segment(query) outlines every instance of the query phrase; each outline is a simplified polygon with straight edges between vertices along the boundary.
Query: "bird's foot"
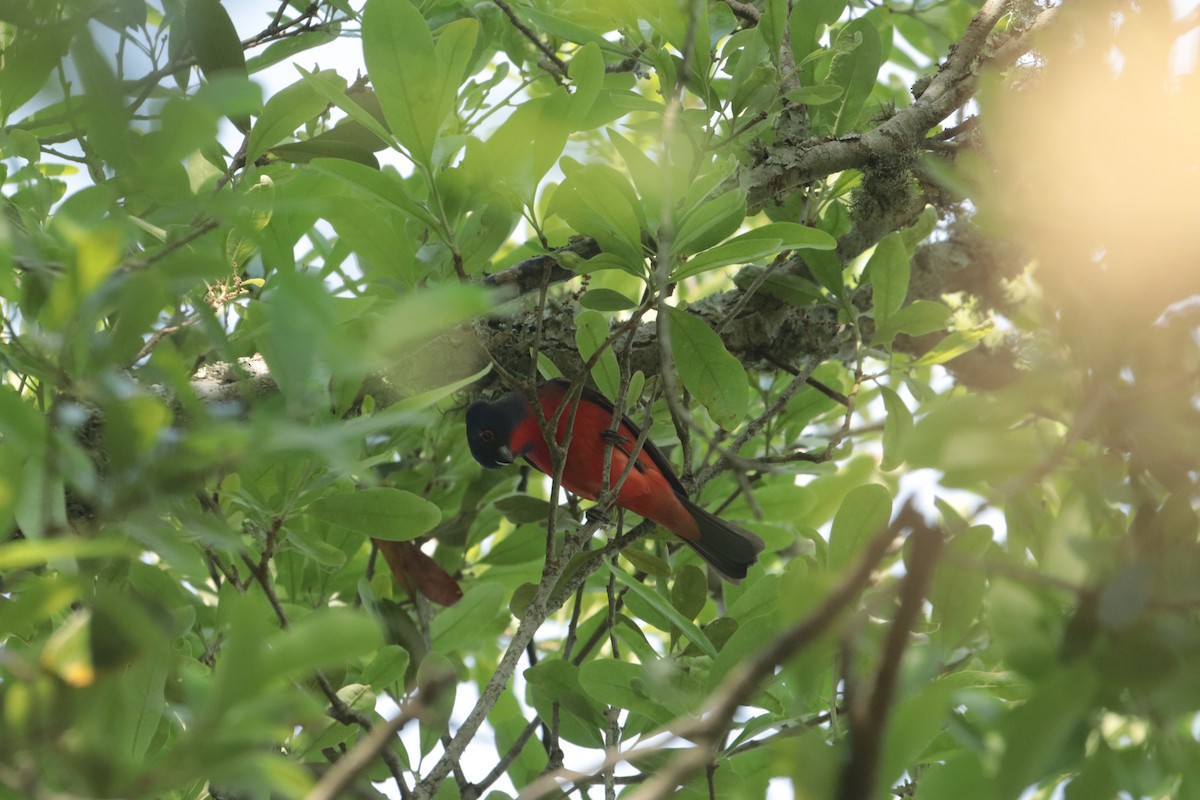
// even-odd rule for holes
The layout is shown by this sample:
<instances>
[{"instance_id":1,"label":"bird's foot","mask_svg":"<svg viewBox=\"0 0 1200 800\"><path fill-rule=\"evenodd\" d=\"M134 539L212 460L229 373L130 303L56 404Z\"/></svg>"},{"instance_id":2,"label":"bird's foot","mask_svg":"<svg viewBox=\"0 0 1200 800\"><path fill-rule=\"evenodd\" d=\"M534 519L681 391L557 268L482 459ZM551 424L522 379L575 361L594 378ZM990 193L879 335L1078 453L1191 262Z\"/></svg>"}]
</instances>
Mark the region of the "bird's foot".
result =
<instances>
[{"instance_id":1,"label":"bird's foot","mask_svg":"<svg viewBox=\"0 0 1200 800\"><path fill-rule=\"evenodd\" d=\"M619 447L623 445L627 442L627 438L618 431L609 430L605 429L600 435L601 440L605 442Z\"/></svg>"},{"instance_id":2,"label":"bird's foot","mask_svg":"<svg viewBox=\"0 0 1200 800\"><path fill-rule=\"evenodd\" d=\"M585 511L585 516L588 522L597 524L603 527L609 527L612 523L611 517L595 508L590 508Z\"/></svg>"}]
</instances>

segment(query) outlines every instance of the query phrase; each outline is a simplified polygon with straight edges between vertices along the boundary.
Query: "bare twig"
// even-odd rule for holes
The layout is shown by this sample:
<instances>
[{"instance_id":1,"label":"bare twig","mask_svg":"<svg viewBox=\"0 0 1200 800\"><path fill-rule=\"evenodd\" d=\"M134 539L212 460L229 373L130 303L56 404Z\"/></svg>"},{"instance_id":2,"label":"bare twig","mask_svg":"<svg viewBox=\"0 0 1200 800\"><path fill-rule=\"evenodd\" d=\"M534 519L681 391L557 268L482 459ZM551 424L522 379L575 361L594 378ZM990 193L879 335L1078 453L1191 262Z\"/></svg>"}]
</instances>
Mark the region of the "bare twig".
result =
<instances>
[{"instance_id":1,"label":"bare twig","mask_svg":"<svg viewBox=\"0 0 1200 800\"><path fill-rule=\"evenodd\" d=\"M557 72L556 79L566 78L568 71L568 66L541 38L518 17L510 5L504 0L493 0L494 4L503 11L515 28L531 42L545 57L554 67Z\"/></svg>"},{"instance_id":2,"label":"bare twig","mask_svg":"<svg viewBox=\"0 0 1200 800\"><path fill-rule=\"evenodd\" d=\"M429 706L429 698L434 697L454 680L453 673L447 673L436 677L420 686L414 696L405 702L399 712L384 724L377 725L346 754L336 762L321 778L315 787L306 796L306 800L336 800L355 778L367 770L376 757L389 751L394 736L407 724L420 716Z\"/></svg>"}]
</instances>

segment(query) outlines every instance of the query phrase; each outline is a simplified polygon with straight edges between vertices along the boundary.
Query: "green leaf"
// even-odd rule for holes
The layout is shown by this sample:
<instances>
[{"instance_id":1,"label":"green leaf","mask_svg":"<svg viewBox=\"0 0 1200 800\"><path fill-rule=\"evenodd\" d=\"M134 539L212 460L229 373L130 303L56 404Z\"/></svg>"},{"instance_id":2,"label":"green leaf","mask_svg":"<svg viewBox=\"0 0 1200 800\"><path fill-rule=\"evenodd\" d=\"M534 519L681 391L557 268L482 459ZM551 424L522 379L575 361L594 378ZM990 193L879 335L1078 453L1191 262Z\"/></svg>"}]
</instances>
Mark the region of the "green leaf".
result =
<instances>
[{"instance_id":1,"label":"green leaf","mask_svg":"<svg viewBox=\"0 0 1200 800\"><path fill-rule=\"evenodd\" d=\"M536 24L536 29L545 31L567 41L583 44L593 43L600 47L607 47L611 44L604 39L603 35L586 26L577 24L565 18L564 14L540 10L537 6L530 4L521 8L521 12Z\"/></svg>"},{"instance_id":2,"label":"green leaf","mask_svg":"<svg viewBox=\"0 0 1200 800\"><path fill-rule=\"evenodd\" d=\"M676 716L651 698L648 689L648 679L644 666L608 658L599 658L582 665L579 671L579 682L584 691L598 702L632 710L647 716L661 724L666 724Z\"/></svg>"},{"instance_id":3,"label":"green leaf","mask_svg":"<svg viewBox=\"0 0 1200 800\"><path fill-rule=\"evenodd\" d=\"M407 397L389 407L389 410L416 411L432 407L466 387L476 382L488 374L493 366L489 363L473 374L452 382L418 394Z\"/></svg>"},{"instance_id":4,"label":"green leaf","mask_svg":"<svg viewBox=\"0 0 1200 800\"><path fill-rule=\"evenodd\" d=\"M877 324L886 324L889 318L900 310L907 296L910 274L909 255L899 234L893 232L880 241L868 262L864 272L869 276L874 292L874 311Z\"/></svg>"},{"instance_id":5,"label":"green leaf","mask_svg":"<svg viewBox=\"0 0 1200 800\"><path fill-rule=\"evenodd\" d=\"M797 63L801 63L812 52L818 48L818 44L827 26L837 21L846 8L847 0L810 0L795 5L788 19L789 39Z\"/></svg>"},{"instance_id":6,"label":"green leaf","mask_svg":"<svg viewBox=\"0 0 1200 800\"><path fill-rule=\"evenodd\" d=\"M359 679L362 683L373 687L379 694L403 678L408 668L410 661L410 654L400 646L393 644L388 644L379 648L370 662L364 667Z\"/></svg>"},{"instance_id":7,"label":"green leaf","mask_svg":"<svg viewBox=\"0 0 1200 800\"><path fill-rule=\"evenodd\" d=\"M311 166L322 172L333 176L376 200L380 200L392 207L420 221L431 230L438 228L438 222L423 205L410 196L401 178L394 173L384 172L359 164L337 159L313 159Z\"/></svg>"},{"instance_id":8,"label":"green leaf","mask_svg":"<svg viewBox=\"0 0 1200 800\"><path fill-rule=\"evenodd\" d=\"M684 636L702 649L705 653L714 658L717 656L717 651L709 639L692 620L684 615L665 597L653 591L620 569L616 568L609 562L605 562L610 572L618 582L627 587L631 593L639 597L679 629Z\"/></svg>"},{"instance_id":9,"label":"green leaf","mask_svg":"<svg viewBox=\"0 0 1200 800\"><path fill-rule=\"evenodd\" d=\"M573 664L560 658L551 658L539 662L525 671L524 676L528 684L530 702L543 718L558 718L561 726L561 735L569 741L587 747L602 747L604 742L601 732L605 725L601 708L583 689L579 681L579 668Z\"/></svg>"},{"instance_id":10,"label":"green leaf","mask_svg":"<svg viewBox=\"0 0 1200 800\"><path fill-rule=\"evenodd\" d=\"M11 541L0 545L0 572L22 569L61 561L130 556L136 555L140 548L134 543L125 539L102 538L98 539L51 539Z\"/></svg>"},{"instance_id":11,"label":"green leaf","mask_svg":"<svg viewBox=\"0 0 1200 800\"><path fill-rule=\"evenodd\" d=\"M1073 743L1075 731L1081 724L1099 686L1099 681L1090 664L1082 663L1070 668L1062 668L1041 682L1033 696L1006 716L999 731L1007 745L995 777L998 797L1016 797L1029 786L1048 776L1054 765L1076 757L1073 752L1079 747Z\"/></svg>"},{"instance_id":12,"label":"green leaf","mask_svg":"<svg viewBox=\"0 0 1200 800\"><path fill-rule=\"evenodd\" d=\"M436 90L437 62L433 38L425 19L409 0L369 0L362 13L362 32L364 60L391 131L416 161L429 165L440 121L433 120L439 101Z\"/></svg>"},{"instance_id":13,"label":"green leaf","mask_svg":"<svg viewBox=\"0 0 1200 800\"><path fill-rule=\"evenodd\" d=\"M584 120L594 104L602 88L605 75L605 65L601 49L596 43L588 43L576 51L568 66L570 78L575 86L575 91L572 95L570 117L573 128L582 129L585 124Z\"/></svg>"},{"instance_id":14,"label":"green leaf","mask_svg":"<svg viewBox=\"0 0 1200 800\"><path fill-rule=\"evenodd\" d=\"M546 512L544 508L540 517L535 521L542 524L522 527L505 536L495 543L482 560L483 563L499 566L525 564L541 561L545 555L545 545L544 526L546 518ZM505 499L514 499L517 494Z\"/></svg>"},{"instance_id":15,"label":"green leaf","mask_svg":"<svg viewBox=\"0 0 1200 800\"><path fill-rule=\"evenodd\" d=\"M311 139L300 142L289 142L269 148L268 152L277 159L295 164L306 164L317 158L328 158L352 161L377 170L379 163L372 150L354 143L338 140L322 134Z\"/></svg>"},{"instance_id":16,"label":"green leaf","mask_svg":"<svg viewBox=\"0 0 1200 800\"><path fill-rule=\"evenodd\" d=\"M375 487L347 493L328 494L318 499L305 510L308 514L325 522L369 537L392 541L408 541L428 532L441 520L442 514L437 506L410 492L388 487Z\"/></svg>"},{"instance_id":17,"label":"green leaf","mask_svg":"<svg viewBox=\"0 0 1200 800\"><path fill-rule=\"evenodd\" d=\"M326 30L312 30L299 32L276 41L267 46L264 50L246 61L247 70L250 75L281 62L287 61L305 51L335 41L338 35Z\"/></svg>"},{"instance_id":18,"label":"green leaf","mask_svg":"<svg viewBox=\"0 0 1200 800\"><path fill-rule=\"evenodd\" d=\"M254 163L270 147L291 136L296 129L325 111L327 100L314 90L311 82L301 79L278 92L266 102L250 133L247 144L246 163ZM324 71L327 77L345 85L332 71Z\"/></svg>"},{"instance_id":19,"label":"green leaf","mask_svg":"<svg viewBox=\"0 0 1200 800\"><path fill-rule=\"evenodd\" d=\"M856 128L863 109L874 88L883 59L882 44L879 33L870 20L864 17L860 17L846 24L839 33L834 43L835 53L830 68L829 81L843 90L842 98L835 111L834 135L840 135ZM862 38L857 46L850 46L856 38Z\"/></svg>"},{"instance_id":20,"label":"green leaf","mask_svg":"<svg viewBox=\"0 0 1200 800\"><path fill-rule=\"evenodd\" d=\"M632 142L613 129L608 129L607 133L611 142L621 157L645 208L647 219L652 229L656 228L662 212L662 199L664 180L664 171Z\"/></svg>"},{"instance_id":21,"label":"green leaf","mask_svg":"<svg viewBox=\"0 0 1200 800\"><path fill-rule=\"evenodd\" d=\"M219 0L187 0L184 6L187 31L192 50L201 69L207 78L228 70L244 77L248 74L242 46L234 24Z\"/></svg>"},{"instance_id":22,"label":"green leaf","mask_svg":"<svg viewBox=\"0 0 1200 800\"><path fill-rule=\"evenodd\" d=\"M899 334L905 334L911 336L920 336L944 329L949 325L953 315L952 310L943 303L926 300L918 300L901 308L886 319L884 324L877 324L872 344L887 345Z\"/></svg>"},{"instance_id":23,"label":"green leaf","mask_svg":"<svg viewBox=\"0 0 1200 800\"><path fill-rule=\"evenodd\" d=\"M951 650L959 645L980 616L982 609L987 577L984 569L967 566L970 562L981 559L993 541L991 527L981 525L972 527L948 540L942 566L937 570L929 592L929 601L933 608L932 618L937 625L937 635L945 647Z\"/></svg>"},{"instance_id":24,"label":"green leaf","mask_svg":"<svg viewBox=\"0 0 1200 800\"><path fill-rule=\"evenodd\" d=\"M707 578L701 569L691 564L686 564L679 570L671 586L670 599L673 606L687 619L694 620L707 602L708 588Z\"/></svg>"},{"instance_id":25,"label":"green leaf","mask_svg":"<svg viewBox=\"0 0 1200 800\"><path fill-rule=\"evenodd\" d=\"M780 49L787 26L787 21L789 6L788 0L767 0L756 28L763 38L767 46L772 62L778 65Z\"/></svg>"},{"instance_id":26,"label":"green leaf","mask_svg":"<svg viewBox=\"0 0 1200 800\"><path fill-rule=\"evenodd\" d=\"M605 252L635 262L642 260L641 223L635 209L639 208L635 194L627 179L615 170L603 164L580 165L564 157L562 166L568 177L554 192L547 206L547 215L557 215L575 230L595 237Z\"/></svg>"},{"instance_id":27,"label":"green leaf","mask_svg":"<svg viewBox=\"0 0 1200 800\"><path fill-rule=\"evenodd\" d=\"M581 706L577 701L581 698L583 691L579 682L577 666L560 658L552 658L541 661L523 672L524 676L529 683L537 687L553 702L561 702L571 706L573 711L588 715L597 724L602 725L603 721L595 707L588 700Z\"/></svg>"},{"instance_id":28,"label":"green leaf","mask_svg":"<svg viewBox=\"0 0 1200 800\"><path fill-rule=\"evenodd\" d=\"M372 134L385 146L394 146L395 140L379 119L346 93L344 80L331 70L314 71L310 72L297 65L303 81L327 102L346 112L350 119ZM374 95L376 104L379 96Z\"/></svg>"},{"instance_id":29,"label":"green leaf","mask_svg":"<svg viewBox=\"0 0 1200 800\"><path fill-rule=\"evenodd\" d=\"M900 466L904 460L904 447L914 425L913 417L903 400L896 392L887 387L879 387L885 405L886 415L882 440L883 454L880 467L887 472Z\"/></svg>"},{"instance_id":30,"label":"green leaf","mask_svg":"<svg viewBox=\"0 0 1200 800\"><path fill-rule=\"evenodd\" d=\"M740 188L723 193L711 200L705 202L684 217L679 224L672 246L673 254L678 257L705 250L720 242L736 231L746 216L746 192Z\"/></svg>"},{"instance_id":31,"label":"green leaf","mask_svg":"<svg viewBox=\"0 0 1200 800\"><path fill-rule=\"evenodd\" d=\"M404 224L398 224L397 214L367 199L355 196L329 202L322 213L338 234L339 242L353 249L367 279L397 281L405 287L413 287L423 276L415 255L415 244L409 239Z\"/></svg>"},{"instance_id":32,"label":"green leaf","mask_svg":"<svg viewBox=\"0 0 1200 800\"><path fill-rule=\"evenodd\" d=\"M700 318L676 307L669 307L670 339L677 370L684 385L697 401L704 405L716 423L727 430L734 428L744 419L749 405L749 388L744 367L726 349L719 336Z\"/></svg>"},{"instance_id":33,"label":"green leaf","mask_svg":"<svg viewBox=\"0 0 1200 800\"><path fill-rule=\"evenodd\" d=\"M848 567L861 552L869 540L888 525L892 509L892 497L887 488L879 484L872 483L854 488L847 494L834 518L829 536L828 559L829 572L841 571Z\"/></svg>"},{"instance_id":34,"label":"green leaf","mask_svg":"<svg viewBox=\"0 0 1200 800\"><path fill-rule=\"evenodd\" d=\"M609 324L604 315L597 311L586 309L576 316L576 344L585 363L605 342L610 334ZM615 352L610 345L601 355L591 370L592 376L600 390L611 400L615 400L620 386L620 370Z\"/></svg>"},{"instance_id":35,"label":"green leaf","mask_svg":"<svg viewBox=\"0 0 1200 800\"><path fill-rule=\"evenodd\" d=\"M668 578L671 573L670 565L662 559L635 546L631 546L622 549L620 553L621 557L628 561L636 570L658 578Z\"/></svg>"},{"instance_id":36,"label":"green leaf","mask_svg":"<svg viewBox=\"0 0 1200 800\"><path fill-rule=\"evenodd\" d=\"M4 58L4 67L0 72L0 105L6 118L37 95L67 52L70 40L69 29L56 26L23 28L18 35L10 35L5 45Z\"/></svg>"},{"instance_id":37,"label":"green leaf","mask_svg":"<svg viewBox=\"0 0 1200 800\"><path fill-rule=\"evenodd\" d=\"M371 345L381 352L396 354L414 342L422 341L453 326L480 316L488 312L491 306L487 293L481 286L450 284L410 294L383 313L371 334Z\"/></svg>"},{"instance_id":38,"label":"green leaf","mask_svg":"<svg viewBox=\"0 0 1200 800\"><path fill-rule=\"evenodd\" d=\"M826 232L817 228L789 222L774 222L760 226L731 239L729 243L780 239L780 250L834 250L838 242Z\"/></svg>"},{"instance_id":39,"label":"green leaf","mask_svg":"<svg viewBox=\"0 0 1200 800\"><path fill-rule=\"evenodd\" d=\"M795 104L813 106L821 105L832 102L842 97L844 90L841 86L830 84L822 84L815 86L808 86L788 92L786 96L788 100Z\"/></svg>"},{"instance_id":40,"label":"green leaf","mask_svg":"<svg viewBox=\"0 0 1200 800\"><path fill-rule=\"evenodd\" d=\"M915 763L920 763L920 758L926 749L947 723L946 718L952 690L950 686L934 683L900 700L896 705L886 730L886 741L880 767L883 786L890 786L897 782L906 768Z\"/></svg>"},{"instance_id":41,"label":"green leaf","mask_svg":"<svg viewBox=\"0 0 1200 800\"><path fill-rule=\"evenodd\" d=\"M456 670L453 662L439 651L431 651L421 660L417 670L417 682L425 684L435 681L443 682L443 689L435 693L424 704L423 712L420 716L420 746L422 757L427 756L447 733L457 691Z\"/></svg>"},{"instance_id":42,"label":"green leaf","mask_svg":"<svg viewBox=\"0 0 1200 800\"><path fill-rule=\"evenodd\" d=\"M785 251L801 249L830 250L836 248L836 240L824 231L794 223L781 222L768 224L754 229L698 254L677 269L672 276L672 280L679 280L712 269L736 263L744 264L759 258Z\"/></svg>"},{"instance_id":43,"label":"green leaf","mask_svg":"<svg viewBox=\"0 0 1200 800\"><path fill-rule=\"evenodd\" d=\"M430 634L433 647L440 653L450 653L469 645L475 645L488 640L496 633L497 624L503 625L506 620L500 619L501 615L506 618L505 601L506 592L503 584L492 581L485 581L470 587L456 604L443 609L430 623Z\"/></svg>"},{"instance_id":44,"label":"green leaf","mask_svg":"<svg viewBox=\"0 0 1200 800\"><path fill-rule=\"evenodd\" d=\"M836 297L841 297L845 290L843 266L835 252L816 251L803 254L803 259L812 274L820 284Z\"/></svg>"},{"instance_id":45,"label":"green leaf","mask_svg":"<svg viewBox=\"0 0 1200 800\"><path fill-rule=\"evenodd\" d=\"M731 240L698 254L674 270L671 275L671 281L679 281L710 270L734 264L747 264L778 252L782 249L782 239L760 239L749 241L741 241Z\"/></svg>"},{"instance_id":46,"label":"green leaf","mask_svg":"<svg viewBox=\"0 0 1200 800\"><path fill-rule=\"evenodd\" d=\"M510 521L517 525L547 521L551 505L547 500L523 493L515 493L497 499L491 504Z\"/></svg>"},{"instance_id":47,"label":"green leaf","mask_svg":"<svg viewBox=\"0 0 1200 800\"><path fill-rule=\"evenodd\" d=\"M612 312L632 309L636 307L637 303L619 292L604 288L589 289L580 297L579 302L584 308L600 311Z\"/></svg>"}]
</instances>

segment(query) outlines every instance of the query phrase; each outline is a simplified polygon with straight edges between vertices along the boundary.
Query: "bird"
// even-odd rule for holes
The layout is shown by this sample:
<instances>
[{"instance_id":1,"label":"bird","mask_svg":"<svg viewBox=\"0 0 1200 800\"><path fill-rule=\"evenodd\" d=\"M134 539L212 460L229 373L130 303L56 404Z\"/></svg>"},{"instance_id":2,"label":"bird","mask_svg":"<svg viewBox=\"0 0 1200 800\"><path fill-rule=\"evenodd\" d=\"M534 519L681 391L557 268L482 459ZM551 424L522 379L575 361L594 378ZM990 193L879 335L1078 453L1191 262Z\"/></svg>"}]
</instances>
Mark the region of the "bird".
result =
<instances>
[{"instance_id":1,"label":"bird","mask_svg":"<svg viewBox=\"0 0 1200 800\"><path fill-rule=\"evenodd\" d=\"M664 527L691 547L727 581L739 583L765 546L761 537L720 519L692 501L664 454L647 438L615 499L615 505L629 510ZM624 472L641 431L625 416L613 434L614 406L599 392L585 386L580 396L561 479L562 487L589 501L597 501L604 482L604 456L607 443L613 443L608 485L616 483ZM466 410L466 428L471 454L485 469L505 467L521 457L544 474L553 475L552 457L530 400L520 392L513 392L494 402L476 400ZM561 377L539 385L535 396L550 423L557 417L556 442L561 445L572 419L569 405L559 414L571 384Z\"/></svg>"}]
</instances>

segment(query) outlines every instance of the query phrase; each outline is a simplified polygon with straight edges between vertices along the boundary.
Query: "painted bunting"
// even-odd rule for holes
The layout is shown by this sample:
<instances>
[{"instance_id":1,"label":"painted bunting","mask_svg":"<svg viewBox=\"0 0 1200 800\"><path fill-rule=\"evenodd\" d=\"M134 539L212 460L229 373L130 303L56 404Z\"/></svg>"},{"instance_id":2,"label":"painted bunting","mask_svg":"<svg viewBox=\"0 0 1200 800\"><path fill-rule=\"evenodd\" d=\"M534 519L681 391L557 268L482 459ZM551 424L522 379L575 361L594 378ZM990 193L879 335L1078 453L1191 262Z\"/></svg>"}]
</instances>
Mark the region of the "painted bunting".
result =
<instances>
[{"instance_id":1,"label":"painted bunting","mask_svg":"<svg viewBox=\"0 0 1200 800\"><path fill-rule=\"evenodd\" d=\"M615 504L659 524L687 543L725 578L735 583L744 577L765 545L757 535L720 520L691 501L663 453L647 439L616 497ZM606 443L613 442L609 482L610 487L623 473L640 432L628 418L623 418L614 436L611 432L614 408L602 394L585 388L579 400L562 476L562 487L579 496L595 502L602 489ZM521 457L543 473L553 474L552 457L529 399L515 392L495 402L476 401L467 408L466 421L469 445L474 458L487 469L499 468ZM554 420L571 384L558 378L539 386L536 397L548 421ZM556 441L562 444L572 415L569 406L557 418Z\"/></svg>"}]
</instances>

